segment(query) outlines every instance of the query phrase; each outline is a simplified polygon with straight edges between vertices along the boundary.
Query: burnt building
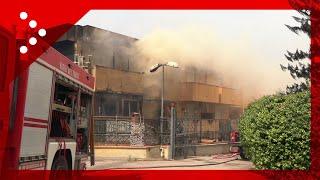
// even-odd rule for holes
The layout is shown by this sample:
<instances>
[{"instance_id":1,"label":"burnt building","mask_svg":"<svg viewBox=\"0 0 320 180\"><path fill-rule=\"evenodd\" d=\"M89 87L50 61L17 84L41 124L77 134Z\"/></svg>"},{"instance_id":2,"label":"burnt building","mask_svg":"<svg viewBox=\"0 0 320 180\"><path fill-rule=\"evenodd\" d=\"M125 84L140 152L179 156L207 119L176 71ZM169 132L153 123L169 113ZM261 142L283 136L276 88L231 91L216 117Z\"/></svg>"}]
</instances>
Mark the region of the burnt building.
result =
<instances>
[{"instance_id":1,"label":"burnt building","mask_svg":"<svg viewBox=\"0 0 320 180\"><path fill-rule=\"evenodd\" d=\"M71 60L77 63L89 72L95 77L95 99L94 114L97 119L96 128L97 132L96 141L100 144L126 144L130 135L130 117L134 112L139 113L145 124L148 124L145 129L152 132L144 136L151 139L147 144L159 144L160 142L157 136L166 136L165 140L161 140L164 144L168 143L169 124L168 121L160 122L162 72L148 73L148 67L141 66L143 59L138 59L136 53L132 50L138 39L90 26L83 26L75 25L55 43L54 47ZM228 141L230 132L237 129L238 120L242 111L242 96L240 90L225 86L221 77L211 71L200 68L181 64L183 65L179 69L165 68L164 79L164 116L167 121L171 116L170 107L172 103L176 104L176 111L178 120L185 123L180 123L189 126L184 128L184 131L188 131L195 136L195 141L200 144L203 140L224 141ZM164 127L161 135L160 133L160 126Z\"/></svg>"},{"instance_id":2,"label":"burnt building","mask_svg":"<svg viewBox=\"0 0 320 180\"><path fill-rule=\"evenodd\" d=\"M92 72L96 78L95 93L95 115L100 116L125 116L129 117L133 112L140 113L142 112L143 92L143 73L127 71L120 70L107 67L98 66L96 65Z\"/></svg>"},{"instance_id":3,"label":"burnt building","mask_svg":"<svg viewBox=\"0 0 320 180\"><path fill-rule=\"evenodd\" d=\"M237 131L239 118L242 112L242 95L239 89L232 88L223 86L223 82L219 76L212 72L193 67L182 67L177 69L169 68L165 68L164 75L164 110L165 119L163 123L163 133L166 137L163 143L168 143L169 133L169 125L168 120L171 116L170 111L170 106L173 102L177 105L175 107L178 120L181 121L189 133L195 135L194 139L198 142L202 140L225 141L229 141L230 131ZM145 119L152 119L160 117L160 110L161 88L161 80L162 72L160 71L152 75L145 75L144 102L143 100L144 106L143 110ZM158 84L154 83L150 85L150 81L153 82L158 81Z\"/></svg>"},{"instance_id":4,"label":"burnt building","mask_svg":"<svg viewBox=\"0 0 320 180\"><path fill-rule=\"evenodd\" d=\"M143 74L139 72L138 68L133 61L133 55L130 49L137 40L137 39L109 31L90 26L75 25L54 44L54 48L85 69L93 75L96 79L95 86L96 95L95 96L95 110L94 114L98 116L129 116L133 112L141 112L142 106L142 93L143 95L142 84Z\"/></svg>"},{"instance_id":5,"label":"burnt building","mask_svg":"<svg viewBox=\"0 0 320 180\"><path fill-rule=\"evenodd\" d=\"M139 71L135 65L133 61L133 55L131 51L132 46L138 39L98 28L87 25L85 26L75 25L56 42L54 46L56 49L70 59L80 64L79 65L89 69L96 65L120 70L131 71Z\"/></svg>"}]
</instances>

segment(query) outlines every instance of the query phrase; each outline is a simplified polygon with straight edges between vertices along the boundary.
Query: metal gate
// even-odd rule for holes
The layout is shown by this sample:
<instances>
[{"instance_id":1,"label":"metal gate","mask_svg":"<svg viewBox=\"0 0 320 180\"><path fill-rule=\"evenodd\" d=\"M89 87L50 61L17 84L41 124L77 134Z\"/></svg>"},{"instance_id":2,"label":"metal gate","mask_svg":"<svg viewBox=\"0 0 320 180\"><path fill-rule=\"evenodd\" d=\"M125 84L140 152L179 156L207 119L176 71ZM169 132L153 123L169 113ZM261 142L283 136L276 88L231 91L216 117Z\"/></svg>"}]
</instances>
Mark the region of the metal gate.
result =
<instances>
[{"instance_id":1,"label":"metal gate","mask_svg":"<svg viewBox=\"0 0 320 180\"><path fill-rule=\"evenodd\" d=\"M198 117L192 116L187 116L183 118L177 118L175 122L176 122L175 141L175 147L174 158L177 159L182 158L186 158L189 156L195 156L196 154L196 145L200 143L201 138L200 134L201 130L201 121Z\"/></svg>"},{"instance_id":2,"label":"metal gate","mask_svg":"<svg viewBox=\"0 0 320 180\"><path fill-rule=\"evenodd\" d=\"M197 146L201 144L204 140L210 140L213 142L228 142L229 140L231 130L231 121L228 119L201 119L200 115L189 114L185 114L181 117L177 117L174 107L171 111L171 116L163 121L164 131L162 134L163 144L169 144L173 150L169 156L174 159L179 159L186 158L192 156L196 156ZM216 126L215 130L211 129L210 130L210 126ZM173 125L173 128L170 126ZM170 135L173 134L173 136Z\"/></svg>"}]
</instances>

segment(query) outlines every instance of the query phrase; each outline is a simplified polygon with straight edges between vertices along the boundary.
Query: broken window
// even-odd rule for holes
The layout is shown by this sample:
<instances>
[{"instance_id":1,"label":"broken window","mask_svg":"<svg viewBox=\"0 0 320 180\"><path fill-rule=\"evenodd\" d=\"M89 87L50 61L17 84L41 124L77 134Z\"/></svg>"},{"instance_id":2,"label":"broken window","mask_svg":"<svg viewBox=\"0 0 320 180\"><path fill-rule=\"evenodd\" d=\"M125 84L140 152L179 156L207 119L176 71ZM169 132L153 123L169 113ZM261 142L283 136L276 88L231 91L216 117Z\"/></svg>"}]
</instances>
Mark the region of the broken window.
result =
<instances>
[{"instance_id":1,"label":"broken window","mask_svg":"<svg viewBox=\"0 0 320 180\"><path fill-rule=\"evenodd\" d=\"M130 116L134 112L141 113L141 109L140 103L141 105L142 97L140 96L132 96L124 94L117 94L98 92L100 93L96 93L95 100L95 113L96 115L105 116Z\"/></svg>"}]
</instances>

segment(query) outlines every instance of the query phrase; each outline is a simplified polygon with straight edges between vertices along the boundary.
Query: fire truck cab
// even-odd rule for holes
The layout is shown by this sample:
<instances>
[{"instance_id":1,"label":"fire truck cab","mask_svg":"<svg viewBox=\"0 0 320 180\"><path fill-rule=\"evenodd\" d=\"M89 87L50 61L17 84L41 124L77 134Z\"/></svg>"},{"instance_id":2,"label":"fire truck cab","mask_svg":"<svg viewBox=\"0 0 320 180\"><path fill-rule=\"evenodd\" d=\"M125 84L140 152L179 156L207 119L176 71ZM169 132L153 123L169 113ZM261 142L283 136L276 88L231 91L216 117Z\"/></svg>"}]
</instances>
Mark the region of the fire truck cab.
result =
<instances>
[{"instance_id":1,"label":"fire truck cab","mask_svg":"<svg viewBox=\"0 0 320 180\"><path fill-rule=\"evenodd\" d=\"M19 101L23 100L21 93L25 95L22 132L21 133L21 138L19 160L19 169L36 169L59 170L85 169L89 155L93 165L93 158L92 117L94 80L92 76L75 64L70 60L51 47L46 52L30 65L29 69L23 73L25 85L16 88L20 97Z\"/></svg>"}]
</instances>

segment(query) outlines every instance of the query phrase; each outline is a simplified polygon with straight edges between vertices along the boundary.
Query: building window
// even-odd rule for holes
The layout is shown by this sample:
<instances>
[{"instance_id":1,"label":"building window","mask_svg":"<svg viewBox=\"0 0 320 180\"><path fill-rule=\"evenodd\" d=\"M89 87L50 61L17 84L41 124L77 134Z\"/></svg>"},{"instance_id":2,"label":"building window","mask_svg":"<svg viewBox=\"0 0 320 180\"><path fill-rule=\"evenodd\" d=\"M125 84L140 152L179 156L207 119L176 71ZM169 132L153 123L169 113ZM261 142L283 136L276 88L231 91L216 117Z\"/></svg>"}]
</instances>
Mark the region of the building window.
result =
<instances>
[{"instance_id":1,"label":"building window","mask_svg":"<svg viewBox=\"0 0 320 180\"><path fill-rule=\"evenodd\" d=\"M122 115L125 116L132 116L130 115L134 112L140 113L139 106L139 102L135 100L123 100L123 104L122 113L123 111Z\"/></svg>"}]
</instances>

